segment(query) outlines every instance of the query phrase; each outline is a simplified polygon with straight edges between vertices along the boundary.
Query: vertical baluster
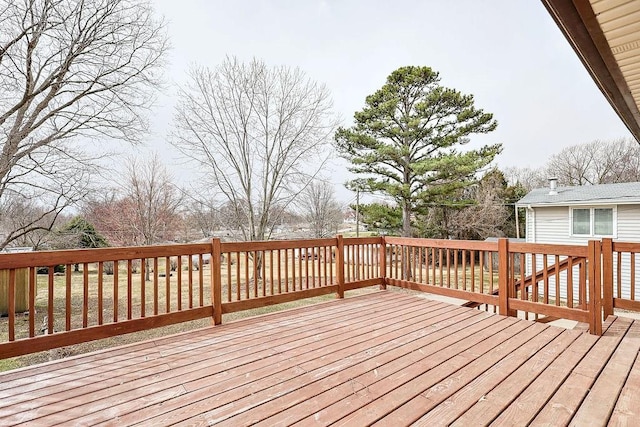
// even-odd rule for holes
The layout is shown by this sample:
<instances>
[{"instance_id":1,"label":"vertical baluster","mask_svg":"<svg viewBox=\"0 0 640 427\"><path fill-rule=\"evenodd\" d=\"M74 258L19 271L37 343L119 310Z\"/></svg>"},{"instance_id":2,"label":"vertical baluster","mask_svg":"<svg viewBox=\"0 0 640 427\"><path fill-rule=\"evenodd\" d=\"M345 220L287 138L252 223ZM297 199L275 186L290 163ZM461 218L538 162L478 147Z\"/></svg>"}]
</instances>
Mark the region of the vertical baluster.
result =
<instances>
[{"instance_id":1,"label":"vertical baluster","mask_svg":"<svg viewBox=\"0 0 640 427\"><path fill-rule=\"evenodd\" d=\"M478 250L479 260L479 291L480 293L484 293L484 265L485 251L480 250L479 252ZM510 277L513 277L512 273Z\"/></svg>"},{"instance_id":2,"label":"vertical baluster","mask_svg":"<svg viewBox=\"0 0 640 427\"><path fill-rule=\"evenodd\" d=\"M241 300L241 282L242 284L241 275L241 257L240 252L236 252L236 292L236 300L239 301Z\"/></svg>"},{"instance_id":3,"label":"vertical baluster","mask_svg":"<svg viewBox=\"0 0 640 427\"><path fill-rule=\"evenodd\" d=\"M70 331L72 327L71 321L72 317L72 265L68 263L65 267L65 330Z\"/></svg>"},{"instance_id":4,"label":"vertical baluster","mask_svg":"<svg viewBox=\"0 0 640 427\"><path fill-rule=\"evenodd\" d=\"M154 257L153 262L153 295L154 293L153 302L154 300L153 311L154 315L158 315L159 311L159 262L157 257Z\"/></svg>"},{"instance_id":5,"label":"vertical baluster","mask_svg":"<svg viewBox=\"0 0 640 427\"><path fill-rule=\"evenodd\" d=\"M114 323L118 322L118 318L119 316L118 312L119 298L119 260L114 260L113 275L113 321Z\"/></svg>"},{"instance_id":6,"label":"vertical baluster","mask_svg":"<svg viewBox=\"0 0 640 427\"><path fill-rule=\"evenodd\" d=\"M189 300L188 303L188 307L189 309L193 308L193 255L189 254L188 259L187 265L188 271L187 277L188 283L188 296Z\"/></svg>"},{"instance_id":7,"label":"vertical baluster","mask_svg":"<svg viewBox=\"0 0 640 427\"><path fill-rule=\"evenodd\" d=\"M475 250L471 250L470 253L470 272L471 292L475 292Z\"/></svg>"},{"instance_id":8,"label":"vertical baluster","mask_svg":"<svg viewBox=\"0 0 640 427\"><path fill-rule=\"evenodd\" d=\"M448 247L446 250L446 258L447 278L447 287L450 288L451 286L451 251Z\"/></svg>"},{"instance_id":9,"label":"vertical baluster","mask_svg":"<svg viewBox=\"0 0 640 427\"><path fill-rule=\"evenodd\" d=\"M621 289L622 281L622 254L621 252L617 252L617 298L622 298L622 287Z\"/></svg>"},{"instance_id":10,"label":"vertical baluster","mask_svg":"<svg viewBox=\"0 0 640 427\"><path fill-rule=\"evenodd\" d=\"M489 294L493 295L494 289L494 270L493 266L494 262L494 252L492 251L487 251L488 257L489 257L488 261L489 263L488 267L489 273L488 272L489 278Z\"/></svg>"},{"instance_id":11,"label":"vertical baluster","mask_svg":"<svg viewBox=\"0 0 640 427\"><path fill-rule=\"evenodd\" d=\"M29 326L29 337L35 337L35 298L37 282L36 267L30 267L29 270Z\"/></svg>"},{"instance_id":12,"label":"vertical baluster","mask_svg":"<svg viewBox=\"0 0 640 427\"><path fill-rule=\"evenodd\" d=\"M54 330L54 270L55 266L49 266L48 271L48 294L47 327L48 334L53 334Z\"/></svg>"},{"instance_id":13,"label":"vertical baluster","mask_svg":"<svg viewBox=\"0 0 640 427\"><path fill-rule=\"evenodd\" d=\"M459 289L460 288L459 283L459 268L458 263L459 251L457 248L453 250L454 270L454 277L455 289Z\"/></svg>"},{"instance_id":14,"label":"vertical baluster","mask_svg":"<svg viewBox=\"0 0 640 427\"><path fill-rule=\"evenodd\" d=\"M327 271L328 265L327 267L328 259L330 262L330 255L327 254L331 252L329 251L327 246L323 246L323 261L322 266L323 264L324 287L328 285Z\"/></svg>"},{"instance_id":15,"label":"vertical baluster","mask_svg":"<svg viewBox=\"0 0 640 427\"><path fill-rule=\"evenodd\" d=\"M567 307L572 308L574 307L573 301L574 297L573 296L573 257L569 256L567 259L568 264L567 267Z\"/></svg>"},{"instance_id":16,"label":"vertical baluster","mask_svg":"<svg viewBox=\"0 0 640 427\"><path fill-rule=\"evenodd\" d=\"M165 303L166 313L169 313L171 310L171 291L170 287L171 265L171 261L170 257L165 257Z\"/></svg>"},{"instance_id":17,"label":"vertical baluster","mask_svg":"<svg viewBox=\"0 0 640 427\"><path fill-rule=\"evenodd\" d=\"M437 284L441 287L444 287L444 274L443 270L444 260L444 252L442 248L438 248L438 260L439 266L438 273L439 283Z\"/></svg>"},{"instance_id":18,"label":"vertical baluster","mask_svg":"<svg viewBox=\"0 0 640 427\"><path fill-rule=\"evenodd\" d=\"M282 294L282 255L281 257L282 250L278 248L277 253L277 284L278 294ZM286 261L286 256L285 259Z\"/></svg>"},{"instance_id":19,"label":"vertical baluster","mask_svg":"<svg viewBox=\"0 0 640 427\"><path fill-rule=\"evenodd\" d=\"M635 294L636 296L635 289L635 283L636 279L635 268L636 255L633 251L630 254L630 298L631 300L635 300Z\"/></svg>"},{"instance_id":20,"label":"vertical baluster","mask_svg":"<svg viewBox=\"0 0 640 427\"><path fill-rule=\"evenodd\" d=\"M140 261L140 317L142 318L146 316L146 258L141 258Z\"/></svg>"},{"instance_id":21,"label":"vertical baluster","mask_svg":"<svg viewBox=\"0 0 640 427\"><path fill-rule=\"evenodd\" d=\"M261 275L262 296L266 296L266 289L267 285L266 280L267 280L266 271L266 266L267 262L266 257L266 251L262 250L264 251L260 251L259 258L260 259Z\"/></svg>"},{"instance_id":22,"label":"vertical baluster","mask_svg":"<svg viewBox=\"0 0 640 427\"><path fill-rule=\"evenodd\" d=\"M233 274L232 267L232 262L231 262L233 254L230 252L226 254L227 272L227 302L231 302L232 298L232 272ZM203 277L201 273L200 280L202 284L203 281Z\"/></svg>"},{"instance_id":23,"label":"vertical baluster","mask_svg":"<svg viewBox=\"0 0 640 427\"><path fill-rule=\"evenodd\" d=\"M102 261L98 263L98 296L97 294L98 300L98 325L102 325L103 323L103 280L104 268Z\"/></svg>"},{"instance_id":24,"label":"vertical baluster","mask_svg":"<svg viewBox=\"0 0 640 427\"><path fill-rule=\"evenodd\" d=\"M84 262L83 265L83 306L82 310L83 322L83 328L86 328L88 325L88 320L89 298L89 288L88 267L88 263Z\"/></svg>"},{"instance_id":25,"label":"vertical baluster","mask_svg":"<svg viewBox=\"0 0 640 427\"><path fill-rule=\"evenodd\" d=\"M284 280L285 288L285 292L289 292L289 249L285 249L284 258L284 271L285 275Z\"/></svg>"},{"instance_id":26,"label":"vertical baluster","mask_svg":"<svg viewBox=\"0 0 640 427\"><path fill-rule=\"evenodd\" d=\"M331 260L329 264L329 276L331 277L331 281L332 285L337 283L337 278L334 278L333 265L337 258L337 246L333 247L332 246ZM334 249L335 247L335 251L334 253Z\"/></svg>"},{"instance_id":27,"label":"vertical baluster","mask_svg":"<svg viewBox=\"0 0 640 427\"><path fill-rule=\"evenodd\" d=\"M132 261L130 258L127 263L127 318L128 320L132 319Z\"/></svg>"},{"instance_id":28,"label":"vertical baluster","mask_svg":"<svg viewBox=\"0 0 640 427\"><path fill-rule=\"evenodd\" d=\"M555 284L556 302L555 306L560 306L561 295L560 282L559 255L555 255Z\"/></svg>"},{"instance_id":29,"label":"vertical baluster","mask_svg":"<svg viewBox=\"0 0 640 427\"><path fill-rule=\"evenodd\" d=\"M177 259L177 310L180 311L182 310L182 256L178 254Z\"/></svg>"},{"instance_id":30,"label":"vertical baluster","mask_svg":"<svg viewBox=\"0 0 640 427\"><path fill-rule=\"evenodd\" d=\"M544 304L548 304L549 300L549 288L548 265L548 261L547 254L542 254L543 264L543 300Z\"/></svg>"},{"instance_id":31,"label":"vertical baluster","mask_svg":"<svg viewBox=\"0 0 640 427\"><path fill-rule=\"evenodd\" d=\"M303 254L307 255L306 254L306 248L300 248L300 250L298 260L298 269L297 269L299 281L298 285L298 289L301 290L303 289L303 280L304 282L303 275L303 271L302 264ZM306 260L306 255L305 258Z\"/></svg>"},{"instance_id":32,"label":"vertical baluster","mask_svg":"<svg viewBox=\"0 0 640 427\"><path fill-rule=\"evenodd\" d=\"M431 285L435 286L437 285L436 278L436 271L437 263L436 248L432 246L431 251L431 268L432 266L431 273L432 281Z\"/></svg>"},{"instance_id":33,"label":"vertical baluster","mask_svg":"<svg viewBox=\"0 0 640 427\"><path fill-rule=\"evenodd\" d=\"M467 291L467 261L466 263L467 257L467 251L463 249L462 254L462 272L463 290Z\"/></svg>"},{"instance_id":34,"label":"vertical baluster","mask_svg":"<svg viewBox=\"0 0 640 427\"><path fill-rule=\"evenodd\" d=\"M16 287L16 271L14 267L9 270L8 298L7 304L8 308L8 335L9 341L15 341L15 321Z\"/></svg>"}]
</instances>

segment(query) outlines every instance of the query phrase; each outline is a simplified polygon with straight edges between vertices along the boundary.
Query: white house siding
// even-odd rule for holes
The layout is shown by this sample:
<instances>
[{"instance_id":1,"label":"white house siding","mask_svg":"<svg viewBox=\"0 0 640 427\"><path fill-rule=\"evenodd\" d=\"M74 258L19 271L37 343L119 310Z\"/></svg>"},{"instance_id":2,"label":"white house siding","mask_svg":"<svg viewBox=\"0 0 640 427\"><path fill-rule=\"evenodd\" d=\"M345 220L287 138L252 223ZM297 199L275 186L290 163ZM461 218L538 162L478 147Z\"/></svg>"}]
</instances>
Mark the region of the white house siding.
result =
<instances>
[{"instance_id":1,"label":"white house siding","mask_svg":"<svg viewBox=\"0 0 640 427\"><path fill-rule=\"evenodd\" d=\"M584 245L591 239L600 239L596 237L579 237L571 236L570 227L570 210L569 206L559 207L537 208L529 209L527 213L527 232L526 241L533 243ZM617 219L614 232L616 241L627 242L640 242L640 205L617 205ZM621 281L622 298L630 299L631 287L631 269L630 254L623 254L622 258ZM635 255L635 299L640 300L640 255ZM578 290L577 288L579 273L578 267L573 267L574 295L577 301ZM560 285L561 291L561 298L566 298L566 272L561 275ZM616 289L617 279L617 256L614 254L614 295L618 297ZM549 280L550 296L555 296L555 278L551 275ZM538 256L536 260L536 270L542 270L542 257ZM531 274L530 258L527 258L527 274ZM555 257L548 257L548 265L552 265L555 261Z\"/></svg>"},{"instance_id":2,"label":"white house siding","mask_svg":"<svg viewBox=\"0 0 640 427\"><path fill-rule=\"evenodd\" d=\"M640 205L619 205L617 208L617 236L616 241L625 242L640 242ZM617 284L618 280L617 273L617 254L614 254L614 296L629 299L631 295L631 254L623 254L622 255L621 282L621 287L622 295L617 295ZM635 280L634 299L640 300L640 257L637 253L635 256Z\"/></svg>"}]
</instances>

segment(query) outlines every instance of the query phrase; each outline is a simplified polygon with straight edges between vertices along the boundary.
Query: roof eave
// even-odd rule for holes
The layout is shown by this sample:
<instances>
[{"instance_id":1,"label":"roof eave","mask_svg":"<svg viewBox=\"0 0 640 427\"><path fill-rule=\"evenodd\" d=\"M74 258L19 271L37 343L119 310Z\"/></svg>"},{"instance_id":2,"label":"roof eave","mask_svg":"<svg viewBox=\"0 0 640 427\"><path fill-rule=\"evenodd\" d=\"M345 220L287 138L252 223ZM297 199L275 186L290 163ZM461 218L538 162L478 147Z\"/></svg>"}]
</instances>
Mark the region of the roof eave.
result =
<instances>
[{"instance_id":1,"label":"roof eave","mask_svg":"<svg viewBox=\"0 0 640 427\"><path fill-rule=\"evenodd\" d=\"M514 205L519 208L526 208L530 207L534 208L541 207L551 207L574 206L594 206L617 205L640 205L640 199L629 200L621 199L616 200L593 200L571 201L547 202L536 202L532 203L522 202L518 202Z\"/></svg>"},{"instance_id":2,"label":"roof eave","mask_svg":"<svg viewBox=\"0 0 640 427\"><path fill-rule=\"evenodd\" d=\"M614 109L636 140L640 143L640 112L632 96L631 92L613 55L594 13L589 0L541 0L576 53L600 90Z\"/></svg>"}]
</instances>

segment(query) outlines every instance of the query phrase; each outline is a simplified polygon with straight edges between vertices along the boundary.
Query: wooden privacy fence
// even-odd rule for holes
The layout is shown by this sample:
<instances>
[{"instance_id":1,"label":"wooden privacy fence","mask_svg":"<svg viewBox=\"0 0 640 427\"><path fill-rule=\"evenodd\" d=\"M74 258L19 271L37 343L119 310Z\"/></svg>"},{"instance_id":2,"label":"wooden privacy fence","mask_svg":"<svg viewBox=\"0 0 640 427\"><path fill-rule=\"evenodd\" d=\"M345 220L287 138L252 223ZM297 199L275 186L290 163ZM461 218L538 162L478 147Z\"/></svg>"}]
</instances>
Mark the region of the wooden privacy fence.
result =
<instances>
[{"instance_id":1,"label":"wooden privacy fence","mask_svg":"<svg viewBox=\"0 0 640 427\"><path fill-rule=\"evenodd\" d=\"M0 359L196 319L209 318L216 324L222 323L222 314L333 293L342 298L346 290L378 285L383 287L390 285L463 299L476 306L511 316L517 315L541 321L563 318L588 323L593 334L601 333L602 317L612 313L614 307L640 311L637 259L640 243L620 243L605 239L582 246L511 243L506 239L490 242L384 237L348 238L338 237L328 239L224 243L214 238L211 243L0 254L0 332Z\"/></svg>"}]
</instances>

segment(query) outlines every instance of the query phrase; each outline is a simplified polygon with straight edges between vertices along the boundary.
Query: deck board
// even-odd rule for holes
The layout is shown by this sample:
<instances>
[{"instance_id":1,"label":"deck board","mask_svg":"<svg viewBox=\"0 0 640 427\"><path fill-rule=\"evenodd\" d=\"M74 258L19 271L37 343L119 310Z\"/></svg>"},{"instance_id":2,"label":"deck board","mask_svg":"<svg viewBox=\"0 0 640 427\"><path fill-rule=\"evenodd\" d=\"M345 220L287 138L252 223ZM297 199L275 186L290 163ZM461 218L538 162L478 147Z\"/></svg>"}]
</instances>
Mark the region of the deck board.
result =
<instances>
[{"instance_id":1,"label":"deck board","mask_svg":"<svg viewBox=\"0 0 640 427\"><path fill-rule=\"evenodd\" d=\"M479 424L512 425L577 425L628 424L636 420L640 401L640 322L613 316L605 324L606 331L602 337L437 302L402 292L385 291L252 318L102 351L0 374L0 425L65 423L73 425L260 425L269 426L302 425L475 425Z\"/></svg>"}]
</instances>

